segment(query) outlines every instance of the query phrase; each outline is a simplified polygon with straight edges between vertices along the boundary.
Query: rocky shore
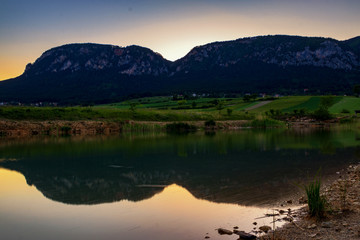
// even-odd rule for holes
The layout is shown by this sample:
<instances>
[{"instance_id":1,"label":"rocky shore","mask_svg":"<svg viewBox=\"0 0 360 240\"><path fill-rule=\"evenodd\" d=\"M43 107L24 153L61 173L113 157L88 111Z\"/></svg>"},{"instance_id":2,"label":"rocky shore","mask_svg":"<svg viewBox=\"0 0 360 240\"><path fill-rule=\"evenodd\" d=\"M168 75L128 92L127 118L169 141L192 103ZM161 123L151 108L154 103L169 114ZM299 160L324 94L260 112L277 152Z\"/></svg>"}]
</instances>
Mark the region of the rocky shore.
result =
<instances>
[{"instance_id":1,"label":"rocky shore","mask_svg":"<svg viewBox=\"0 0 360 240\"><path fill-rule=\"evenodd\" d=\"M319 240L352 240L360 239L360 162L356 165L350 165L346 170L336 173L337 179L329 184L325 184L321 190L327 201L327 209L324 217L320 219L309 216L306 197L302 196L298 201L289 200L279 206L279 209L274 209L273 214L266 214L266 217L272 217L273 221L272 226L258 226L257 222L252 223L254 227L252 231L248 233L240 230L236 226L231 230L221 228L217 229L218 235L235 235L235 239L282 240L306 240L310 239ZM295 210L289 207L296 202L304 206ZM279 222L287 222L278 228ZM290 208L283 211L285 206ZM205 236L206 240L211 237Z\"/></svg>"},{"instance_id":2,"label":"rocky shore","mask_svg":"<svg viewBox=\"0 0 360 240\"><path fill-rule=\"evenodd\" d=\"M309 239L320 240L335 239L339 240L360 239L360 163L356 165L351 165L343 172L337 172L338 178L330 184L323 187L322 192L326 197L328 204L328 209L323 219L309 218L307 206L303 207L289 215L287 220L290 221L282 227L259 238L265 240L275 239L282 240L302 240Z\"/></svg>"}]
</instances>

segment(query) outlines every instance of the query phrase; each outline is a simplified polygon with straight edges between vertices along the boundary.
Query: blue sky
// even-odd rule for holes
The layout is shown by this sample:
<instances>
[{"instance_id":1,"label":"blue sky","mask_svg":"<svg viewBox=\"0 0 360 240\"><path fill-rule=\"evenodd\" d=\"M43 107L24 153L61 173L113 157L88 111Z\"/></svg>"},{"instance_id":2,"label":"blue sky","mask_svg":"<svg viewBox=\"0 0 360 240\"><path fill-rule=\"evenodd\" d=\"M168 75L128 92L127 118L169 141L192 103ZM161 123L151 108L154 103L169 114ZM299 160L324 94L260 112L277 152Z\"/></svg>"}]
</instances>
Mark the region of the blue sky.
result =
<instances>
[{"instance_id":1,"label":"blue sky","mask_svg":"<svg viewBox=\"0 0 360 240\"><path fill-rule=\"evenodd\" d=\"M281 34L331 37L341 40L351 38L360 35L360 0L304 0L300 1L288 0L186 0L179 1L163 0L87 0L65 0L61 1L27 0L0 0L0 80L21 75L27 62L33 62L47 49L64 44L78 42L89 42L109 44L124 46L135 44L150 48L170 60L175 60L184 56L189 50L195 46L215 41L230 40L249 36Z\"/></svg>"}]
</instances>

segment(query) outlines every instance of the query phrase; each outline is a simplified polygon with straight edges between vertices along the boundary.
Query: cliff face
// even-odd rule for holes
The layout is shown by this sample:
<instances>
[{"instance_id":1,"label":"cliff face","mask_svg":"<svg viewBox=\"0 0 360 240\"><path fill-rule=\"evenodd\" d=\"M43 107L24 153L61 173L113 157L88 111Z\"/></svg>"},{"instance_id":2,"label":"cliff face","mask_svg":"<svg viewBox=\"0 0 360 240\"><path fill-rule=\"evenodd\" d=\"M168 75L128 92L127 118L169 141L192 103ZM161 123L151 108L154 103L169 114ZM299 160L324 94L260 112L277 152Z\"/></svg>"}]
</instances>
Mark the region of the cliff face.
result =
<instances>
[{"instance_id":1,"label":"cliff face","mask_svg":"<svg viewBox=\"0 0 360 240\"><path fill-rule=\"evenodd\" d=\"M338 69L347 70L360 69L360 65L359 56L344 42L337 41L332 39L316 38L310 38L283 36L270 36L266 37L258 37L235 40L236 41L214 43L194 48L188 55L178 61L179 66L177 70L186 69L205 63L203 67L208 67L209 65L223 67L227 67L248 61L256 61L268 64L274 64L281 67L294 66L326 67L334 70Z\"/></svg>"},{"instance_id":2,"label":"cliff face","mask_svg":"<svg viewBox=\"0 0 360 240\"><path fill-rule=\"evenodd\" d=\"M353 86L360 83L360 37L342 41L332 39L289 36L265 36L259 37L247 38L224 42L217 42L193 48L185 57L174 62L168 61L158 54L149 49L137 46L121 47L109 45L89 44L71 44L58 47L48 50L32 64L27 65L24 74L14 79L0 82L0 101L16 101L25 102L52 101L67 104L74 104L86 102L98 103L119 101L130 96L138 96L192 92L234 92L239 93L256 92L288 94L296 94L303 93L303 89L309 89L309 93L318 94L332 93L337 94L351 94Z\"/></svg>"},{"instance_id":3,"label":"cliff face","mask_svg":"<svg viewBox=\"0 0 360 240\"><path fill-rule=\"evenodd\" d=\"M168 73L169 63L160 55L153 52L149 49L137 46L132 46L124 48L109 45L87 44L71 44L47 50L34 64L28 64L25 71L25 74L30 75L40 75L46 73L71 72L84 71L113 70L120 74L131 75L135 76L142 75L150 75L159 76L159 75Z\"/></svg>"}]
</instances>

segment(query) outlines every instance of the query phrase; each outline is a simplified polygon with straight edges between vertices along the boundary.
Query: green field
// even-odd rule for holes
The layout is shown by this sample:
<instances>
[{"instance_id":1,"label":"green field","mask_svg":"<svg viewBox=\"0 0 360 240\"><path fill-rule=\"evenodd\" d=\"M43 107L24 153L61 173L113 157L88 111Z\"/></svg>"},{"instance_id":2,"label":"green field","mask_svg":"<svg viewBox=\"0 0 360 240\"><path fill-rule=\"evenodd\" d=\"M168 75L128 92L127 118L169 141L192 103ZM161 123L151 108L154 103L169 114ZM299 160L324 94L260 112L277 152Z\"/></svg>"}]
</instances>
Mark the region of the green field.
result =
<instances>
[{"instance_id":1,"label":"green field","mask_svg":"<svg viewBox=\"0 0 360 240\"><path fill-rule=\"evenodd\" d=\"M215 120L245 120L254 119L265 114L271 110L277 110L283 113L291 113L295 110L305 109L310 114L319 107L322 96L289 96L271 100L267 104L251 110L247 110L248 108L264 102L259 99L249 102L244 102L242 98L202 98L190 100L183 100L175 101L170 97L151 97L131 100L123 102L100 105L89 107L46 107L4 106L0 107L0 119L31 120L121 120L160 121L190 121L214 119ZM343 96L334 96L333 103L329 110L332 114L339 115L353 115L355 110L360 110L360 98ZM131 105L135 103L137 104L131 111Z\"/></svg>"},{"instance_id":2,"label":"green field","mask_svg":"<svg viewBox=\"0 0 360 240\"><path fill-rule=\"evenodd\" d=\"M283 97L273 101L270 103L249 112L256 113L263 113L270 110L270 109L279 110L284 113L290 113L296 110L304 109L308 112L312 112L319 108L321 99L321 96L291 96L287 97ZM343 109L349 110L351 114L354 114L354 110L360 110L360 98L343 96L334 96L333 101L333 105L328 109L333 114L338 114L342 113Z\"/></svg>"},{"instance_id":3,"label":"green field","mask_svg":"<svg viewBox=\"0 0 360 240\"><path fill-rule=\"evenodd\" d=\"M352 97L343 97L343 98L332 106L330 107L329 111L332 113L341 113L344 109L349 111L351 115L355 113L355 110L360 110L360 98Z\"/></svg>"},{"instance_id":4,"label":"green field","mask_svg":"<svg viewBox=\"0 0 360 240\"><path fill-rule=\"evenodd\" d=\"M311 97L305 96L292 96L290 97L283 97L273 101L270 103L256 109L252 110L252 112L259 113L263 113L270 110L270 109L279 110L281 111L287 108L297 105L306 101Z\"/></svg>"}]
</instances>

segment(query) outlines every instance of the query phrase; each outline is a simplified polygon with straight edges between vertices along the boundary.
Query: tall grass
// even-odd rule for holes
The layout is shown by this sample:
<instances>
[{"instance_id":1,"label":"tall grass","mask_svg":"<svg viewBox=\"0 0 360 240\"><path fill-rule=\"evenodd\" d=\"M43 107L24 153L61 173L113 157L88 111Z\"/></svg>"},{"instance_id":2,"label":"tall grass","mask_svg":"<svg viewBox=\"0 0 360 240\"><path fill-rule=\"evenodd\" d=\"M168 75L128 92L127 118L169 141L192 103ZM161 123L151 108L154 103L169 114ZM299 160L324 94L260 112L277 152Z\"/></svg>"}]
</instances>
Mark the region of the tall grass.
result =
<instances>
[{"instance_id":1,"label":"tall grass","mask_svg":"<svg viewBox=\"0 0 360 240\"><path fill-rule=\"evenodd\" d=\"M285 125L285 123L274 119L268 118L264 117L266 118L259 117L261 118L254 119L254 120L250 122L250 127L257 128L269 128L280 127L284 127Z\"/></svg>"},{"instance_id":2,"label":"tall grass","mask_svg":"<svg viewBox=\"0 0 360 240\"><path fill-rule=\"evenodd\" d=\"M320 194L321 182L319 175L317 174L311 182L304 186L307 196L308 201L309 213L312 216L317 218L321 218L324 216L326 205L326 201L325 197Z\"/></svg>"}]
</instances>

